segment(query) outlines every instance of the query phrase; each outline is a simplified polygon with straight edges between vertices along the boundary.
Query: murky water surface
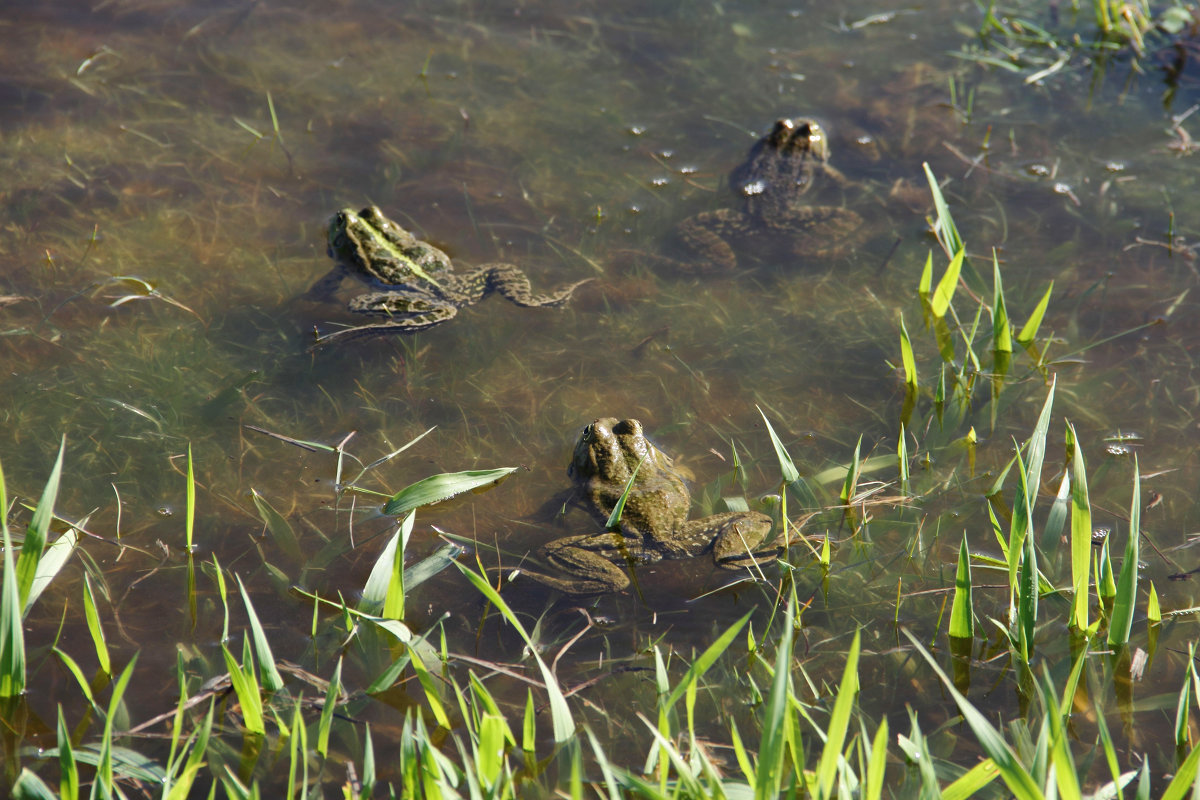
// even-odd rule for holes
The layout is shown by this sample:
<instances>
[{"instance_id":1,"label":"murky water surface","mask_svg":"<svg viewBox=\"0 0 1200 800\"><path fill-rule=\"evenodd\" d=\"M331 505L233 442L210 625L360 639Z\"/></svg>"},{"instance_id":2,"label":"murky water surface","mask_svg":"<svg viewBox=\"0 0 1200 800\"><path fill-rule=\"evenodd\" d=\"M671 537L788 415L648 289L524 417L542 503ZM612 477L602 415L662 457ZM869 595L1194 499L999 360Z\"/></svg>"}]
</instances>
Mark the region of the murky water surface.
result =
<instances>
[{"instance_id":1,"label":"murky water surface","mask_svg":"<svg viewBox=\"0 0 1200 800\"><path fill-rule=\"evenodd\" d=\"M177 651L198 682L224 671L214 562L246 583L277 656L328 677L341 642L312 633L313 605L288 587L354 598L389 532L336 484L432 427L433 433L362 481L386 493L438 472L521 466L502 486L419 516L408 552L416 560L441 546L441 534L472 541L484 566L514 568L543 541L596 528L581 511L555 519L576 434L597 416L636 417L694 478L694 515L715 511L721 494L757 497L779 490L778 462L756 405L764 411L824 504L836 505L841 479L818 476L849 461L861 435L863 457L895 453L904 401L899 345L901 314L914 343L924 392L908 425L915 500L900 503L894 463L862 476L890 484L849 519L837 512L792 517L836 545L827 579L803 551L791 554L801 599L811 599L797 655L816 685L837 679L854 626L864 628L862 709L904 731L912 704L928 732L953 713L934 675L914 659L895 622L946 648L942 611L964 531L973 551L999 555L983 497L1036 420L1052 375L1058 384L1037 520L1043 521L1062 471L1064 418L1075 424L1087 462L1096 524L1114 529L1114 559L1124 550L1135 453L1143 475L1145 571L1166 610L1195 607L1198 579L1167 580L1196 566L1197 405L1196 163L1186 131L1171 124L1197 97L1185 81L1170 95L1152 58L1138 76L1125 60L1074 62L1041 81L977 63L979 11L955 2L890 9L885 4L409 3L192 3L10 4L0 65L0 354L0 449L10 494L33 503L66 436L60 515L87 519L83 555L54 583L27 620L33 663L26 741L51 744L56 703L79 719L79 689L46 649L52 642L95 670L80 603L84 570L91 572L118 661L141 652L129 713L134 723L174 708ZM565 309L522 309L495 296L420 334L362 339L310 352L314 332L364 322L345 310L349 281L333 303L304 299L305 290L329 269L324 225L333 211L374 204L463 263L516 262L538 289L592 277ZM634 713L654 711L651 644L688 658L749 609L762 635L781 579L711 593L731 578L704 558L641 569L641 590L584 602L597 624L563 656L558 673L566 686L593 679L583 710L620 763L640 764L648 741ZM670 231L684 218L736 205L726 175L779 116L813 116L826 125L842 187L825 186L821 201L854 209L864 220L849 246L808 259L742 247L733 272L693 276L655 267L654 257L687 258ZM933 211L922 163L939 178L990 301L992 250L1001 262L1009 313L1020 327L1053 280L1042 338L1053 333L1043 374L1020 352L997 402L985 387L967 414L936 420L931 393L941 362L915 296L922 265L933 250L936 277L947 263L925 220ZM1167 622L1141 682L1090 687L1127 757L1165 742L1196 621L1188 615ZM518 661L521 647L453 568L413 592L409 623L423 631L443 615L449 650L493 661ZM1006 650L987 617L1003 618L1006 590L976 589L982 632L969 667L970 698L994 716L1020 705ZM503 592L555 652L586 623L572 601L518 576ZM1059 680L1069 667L1064 599L1044 597L1037 646ZM424 702L415 684L357 708L384 753L404 707ZM190 612L184 543L186 453L190 444L196 468L197 611ZM302 549L290 555L265 533L254 492L289 519ZM716 707L739 719L749 694L733 667ZM346 685L363 689L387 654L347 658ZM1046 574L1065 585L1065 547L1048 539ZM488 684L520 714L525 685ZM288 442L344 443L345 460ZM967 330L977 305L962 289L955 301ZM966 741L940 754L969 765L976 756ZM1004 587L1005 574L976 569L976 583ZM744 491L731 481L733 448L745 469ZM979 439L973 466L961 441L972 428ZM1146 620L1138 615L1133 645L1148 647ZM234 645L247 623L235 601ZM1095 736L1086 713L1078 736Z\"/></svg>"}]
</instances>

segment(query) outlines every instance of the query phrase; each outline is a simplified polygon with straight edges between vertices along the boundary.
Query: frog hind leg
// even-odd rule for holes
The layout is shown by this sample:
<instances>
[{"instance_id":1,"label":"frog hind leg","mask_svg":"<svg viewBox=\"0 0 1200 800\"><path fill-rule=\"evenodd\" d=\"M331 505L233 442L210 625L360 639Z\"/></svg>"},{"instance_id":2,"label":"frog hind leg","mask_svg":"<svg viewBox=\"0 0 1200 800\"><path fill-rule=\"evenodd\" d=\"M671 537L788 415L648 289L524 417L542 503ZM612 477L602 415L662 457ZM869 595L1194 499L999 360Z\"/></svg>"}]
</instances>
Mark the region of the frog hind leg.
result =
<instances>
[{"instance_id":1,"label":"frog hind leg","mask_svg":"<svg viewBox=\"0 0 1200 800\"><path fill-rule=\"evenodd\" d=\"M694 258L679 263L679 271L689 274L696 274L733 271L739 261L730 240L735 239L751 225L750 218L743 212L733 209L721 209L700 213L678 224L676 234L686 249Z\"/></svg>"},{"instance_id":2,"label":"frog hind leg","mask_svg":"<svg viewBox=\"0 0 1200 800\"><path fill-rule=\"evenodd\" d=\"M316 337L314 347L376 335L417 332L439 325L453 318L458 311L454 305L434 304L425 304L418 307L388 307L384 302L390 293L379 293L360 296L351 300L349 307L354 312L388 315L388 321L339 329Z\"/></svg>"},{"instance_id":3,"label":"frog hind leg","mask_svg":"<svg viewBox=\"0 0 1200 800\"><path fill-rule=\"evenodd\" d=\"M777 234L792 237L791 249L795 255L804 258L829 258L841 255L851 248L852 236L862 225L862 217L853 210L834 206L809 206L792 210L786 221L774 223L771 227Z\"/></svg>"},{"instance_id":4,"label":"frog hind leg","mask_svg":"<svg viewBox=\"0 0 1200 800\"><path fill-rule=\"evenodd\" d=\"M738 569L751 566L755 563L770 563L778 558L778 548L762 548L773 526L771 518L764 514L753 512L730 512L698 521L710 526L716 523L719 527L719 531L713 540L712 552L714 561L718 566L728 569Z\"/></svg>"},{"instance_id":5,"label":"frog hind leg","mask_svg":"<svg viewBox=\"0 0 1200 800\"><path fill-rule=\"evenodd\" d=\"M545 544L540 550L541 560L562 574L554 575L523 569L522 572L542 584L566 593L578 595L600 594L621 591L630 584L630 576L618 563L634 564L658 559L631 546L628 539L616 533L597 534L564 537Z\"/></svg>"},{"instance_id":6,"label":"frog hind leg","mask_svg":"<svg viewBox=\"0 0 1200 800\"><path fill-rule=\"evenodd\" d=\"M478 282L482 289L473 302L492 292L498 293L516 305L523 307L559 307L569 301L576 288L583 284L590 282L590 278L564 285L547 294L534 294L528 278L520 268L512 264L496 263L480 267L477 273L483 276L484 280Z\"/></svg>"}]
</instances>

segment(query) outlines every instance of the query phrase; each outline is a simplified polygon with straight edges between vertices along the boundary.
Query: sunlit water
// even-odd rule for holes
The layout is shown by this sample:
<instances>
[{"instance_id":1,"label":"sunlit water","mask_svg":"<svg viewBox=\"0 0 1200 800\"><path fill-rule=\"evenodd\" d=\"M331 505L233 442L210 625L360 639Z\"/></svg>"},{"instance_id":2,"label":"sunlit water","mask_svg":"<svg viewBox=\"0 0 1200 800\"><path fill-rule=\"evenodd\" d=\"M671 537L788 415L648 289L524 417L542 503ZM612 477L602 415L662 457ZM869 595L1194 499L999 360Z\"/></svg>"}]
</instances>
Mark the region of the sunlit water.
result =
<instances>
[{"instance_id":1,"label":"sunlit water","mask_svg":"<svg viewBox=\"0 0 1200 800\"><path fill-rule=\"evenodd\" d=\"M1065 417L1076 426L1087 459L1096 524L1114 528L1114 558L1125 544L1134 462L1104 438L1129 431L1143 476L1145 559L1165 611L1196 606L1196 580L1166 579L1195 567L1196 406L1195 156L1169 116L1186 111L1197 93L1185 83L1170 97L1152 59L1139 77L1119 58L1103 72L1080 60L1037 83L960 57L978 49L978 11L943 2L879 17L880 4L755 4L749 9L687 4L342 4L213 6L115 2L99 7L31 3L9 8L0 73L0 266L2 457L10 493L33 502L66 435L64 479L57 510L97 535L30 614L32 738L51 732L57 703L80 715L80 692L45 655L65 611L69 622L57 644L93 671L95 662L79 610L85 559L119 663L141 652L129 716L137 722L172 708L177 646L201 680L220 673L222 616L211 561L245 581L278 655L327 677L339 642L310 636L313 607L287 586L354 598L383 544L382 527L335 498L338 459L263 434L337 445L367 464L436 426L434 432L364 481L385 493L437 472L521 465L505 484L444 509L419 514L410 552L415 559L439 547L438 531L476 541L482 563L504 575L543 540L596 528L582 512L556 523L551 500L569 485L565 470L578 429L597 416L637 417L695 478L696 514L712 511L736 447L751 500L779 489L778 468L759 405L807 476L849 461L861 434L863 456L895 453L903 402L899 340L902 313L928 389L941 364L914 291L930 250L938 276L946 262L925 221L933 213L922 163L938 177L989 293L993 247L1002 265L1010 315L1021 326L1052 280L1055 288L1043 329L1057 391L1042 492L1057 491ZM838 543L827 582L805 554L793 555L808 625L796 654L815 681L836 681L854 626L864 626L863 710L903 731L911 703L930 732L951 713L932 673L913 659L895 621L944 646L945 623L935 629L945 592L964 530L974 551L998 555L983 496L1036 419L1048 386L1021 353L993 416L984 388L970 417L939 429L927 394L912 415L915 503L872 506L865 531L833 512L811 519L803 530ZM313 330L360 323L336 303L312 304L300 295L328 269L323 228L333 210L374 203L465 263L518 262L538 288L593 277L565 310L520 309L494 297L423 334L359 340L309 353ZM805 262L743 254L735 274L687 277L629 265L629 250L678 256L668 232L687 215L733 205L725 177L778 116L814 115L830 128L834 163L852 182L842 196L866 221L848 251ZM701 558L642 570L642 591L587 602L600 624L574 646L559 668L565 684L602 677L585 695L611 715L597 730L634 766L646 743L633 712L653 710L653 684L625 666L652 667L650 644L689 657L750 608L761 636L774 601L772 583L695 599L729 579ZM482 618L486 606L453 568L409 597L410 623L422 630L444 614L451 651L499 661L521 658L515 636ZM1193 617L1167 624L1120 738L1125 756L1167 739ZM971 699L992 712L1017 709L1017 693L990 617L1006 613L1003 590L976 591L983 628L970 678ZM557 649L584 624L571 601L519 577L503 591ZM189 614L184 550L186 454L191 445L197 476L198 617ZM1059 680L1068 668L1065 602L1044 599L1040 645ZM288 557L264 531L252 490L286 515L317 564ZM380 747L417 689L358 708ZM740 715L748 692L732 674L717 706ZM374 676L362 658L347 665L347 684L362 689ZM980 440L974 472L957 442L973 427ZM493 691L521 707L526 688L494 681ZM972 764L972 744L941 755ZM978 571L978 584L1005 584L1004 574ZM1145 618L1137 617L1133 644L1147 646ZM1117 713L1110 685L1093 700ZM235 601L234 646L246 621ZM891 467L863 479L895 481ZM836 503L837 482L819 499Z\"/></svg>"}]
</instances>

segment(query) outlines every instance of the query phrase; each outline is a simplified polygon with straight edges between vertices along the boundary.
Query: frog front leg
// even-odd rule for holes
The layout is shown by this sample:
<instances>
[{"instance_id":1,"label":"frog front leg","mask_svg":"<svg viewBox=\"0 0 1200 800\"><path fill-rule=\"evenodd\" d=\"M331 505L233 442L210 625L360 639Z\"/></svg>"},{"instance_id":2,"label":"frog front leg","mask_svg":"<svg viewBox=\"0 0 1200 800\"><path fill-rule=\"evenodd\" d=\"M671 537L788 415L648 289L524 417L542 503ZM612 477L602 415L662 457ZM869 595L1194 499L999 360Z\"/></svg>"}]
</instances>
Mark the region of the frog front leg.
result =
<instances>
[{"instance_id":1,"label":"frog front leg","mask_svg":"<svg viewBox=\"0 0 1200 800\"><path fill-rule=\"evenodd\" d=\"M348 273L342 264L338 263L327 273L312 284L302 297L302 299L321 302L331 299Z\"/></svg>"},{"instance_id":2,"label":"frog front leg","mask_svg":"<svg viewBox=\"0 0 1200 800\"><path fill-rule=\"evenodd\" d=\"M716 531L712 541L712 553L714 561L718 566L728 569L737 569L750 566L754 563L770 563L778 558L778 550L774 548L760 549L770 534L773 522L769 516L755 512L728 512L685 524L685 528L698 525L709 531Z\"/></svg>"},{"instance_id":3,"label":"frog front leg","mask_svg":"<svg viewBox=\"0 0 1200 800\"><path fill-rule=\"evenodd\" d=\"M540 554L545 563L564 574L552 575L529 570L523 570L528 576L549 587L571 594L584 595L616 592L625 589L630 583L629 575L619 564L627 565L657 561L658 554L647 551L635 540L616 532L565 537L551 541L541 548Z\"/></svg>"}]
</instances>

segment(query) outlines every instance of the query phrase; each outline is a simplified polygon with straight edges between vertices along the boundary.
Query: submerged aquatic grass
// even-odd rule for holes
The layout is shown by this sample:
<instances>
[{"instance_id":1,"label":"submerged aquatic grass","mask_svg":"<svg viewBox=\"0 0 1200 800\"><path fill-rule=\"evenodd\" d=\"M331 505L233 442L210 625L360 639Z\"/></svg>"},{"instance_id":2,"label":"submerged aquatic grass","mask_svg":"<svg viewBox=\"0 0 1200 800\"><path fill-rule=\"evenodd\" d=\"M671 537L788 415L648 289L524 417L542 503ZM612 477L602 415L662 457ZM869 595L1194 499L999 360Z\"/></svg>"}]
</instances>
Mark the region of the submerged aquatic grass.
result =
<instances>
[{"instance_id":1,"label":"submerged aquatic grass","mask_svg":"<svg viewBox=\"0 0 1200 800\"><path fill-rule=\"evenodd\" d=\"M671 18L661 51L645 48L655 32L641 7L618 35L594 10L548 7L519 31L416 7L395 26L421 32L418 50L396 44L377 14L361 37L353 9L264 59L256 21L264 5L229 22L190 8L161 38L184 56L202 53L204 68L183 67L157 44L105 45L84 59L77 41L41 51L38 68L76 59L63 74L79 94L73 119L112 107L116 143L72 121L5 140L20 147L13 196L29 208L0 247L17 293L56 295L5 325L14 373L5 426L22 443L5 454L23 484L41 485L60 430L70 433L38 573L61 557L39 596L24 601L12 562L6 563L2 610L11 645L27 644L26 691L6 710L5 787L22 796L998 796L1031 781L1038 794L1132 795L1131 779L1179 795L1196 763L1187 749L1193 672L1183 582L1131 587L1124 520L1110 546L1092 550L1091 529L1128 501L1127 457L1101 453L1096 432L1133 395L1160 432L1190 430L1190 388L1164 349L1092 349L1095 313L1079 298L1119 224L1093 231L1063 193L1066 214L1032 203L1040 225L1063 240L1031 237L1020 193L1066 182L1029 179L1046 142L1032 128L995 113L994 86L963 82L962 132L928 129L928 103L902 121L849 97L910 109L915 93L870 84L868 62L839 66L849 42L885 54L887 38L935 32L906 14L844 24L835 44L809 47L772 4ZM960 148L982 125L997 127L964 161L989 182L935 182L938 288L906 243L887 269L812 269L717 277L717 292L647 274L618 275L602 259L627 237L651 238L650 218L711 200L717 163L748 143L723 138L760 122L765 109L846 115L865 127L840 148L850 171L890 184L929 152ZM705 514L728 486L778 485L780 525L810 544L742 583L701 596L695 564L676 564L650 605L608 596L583 607L497 587L492 555L506 568L546 531L525 512L561 484L560 441L582 418L644 408L684 458L734 455L736 477L704 487ZM429 220L468 260L538 258L543 243L590 261L606 283L553 326L482 308L455 331L289 359L305 327L286 303L325 265L314 231L329 208L376 197ZM686 79L729 119L696 121L687 87L612 98L613 75L597 67L637 52L669 61L688 42ZM988 734L934 723L966 714L898 631L907 626L1013 753L979 759ZM542 101L558 118L524 123L494 101L552 65L565 87ZM1166 488L1164 448L1140 453L1147 499L1165 489L1167 508L1189 476ZM1099 280L1084 298L1119 298L1131 318L1158 310L1146 296ZM991 283L962 236L979 243L1000 228ZM1143 393L1132 368L1104 362L1154 357L1159 382ZM1124 175L1083 201L1105 208L1130 200ZM1161 507L1129 527L1149 543L1164 545ZM355 462L349 431L367 432L387 456ZM1146 684L1127 682L1124 659L1149 650ZM878 363L900 340L901 389ZM693 41L720 44L719 68L693 57ZM1013 53L1027 77L1069 74ZM457 509L428 506L469 475ZM450 565L470 546L479 588ZM3 505L23 535L33 501ZM30 165L70 162L55 187ZM437 444L396 458L437 423ZM112 501L89 521L56 519ZM1153 288L1178 261L1140 279ZM590 147L582 130L617 133ZM513 329L522 346L497 355Z\"/></svg>"}]
</instances>

